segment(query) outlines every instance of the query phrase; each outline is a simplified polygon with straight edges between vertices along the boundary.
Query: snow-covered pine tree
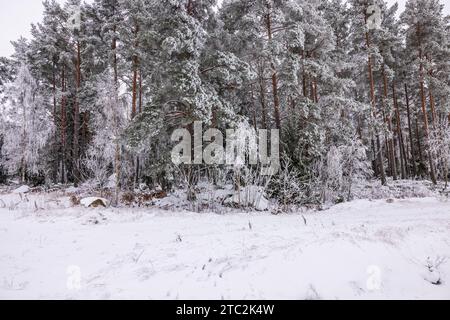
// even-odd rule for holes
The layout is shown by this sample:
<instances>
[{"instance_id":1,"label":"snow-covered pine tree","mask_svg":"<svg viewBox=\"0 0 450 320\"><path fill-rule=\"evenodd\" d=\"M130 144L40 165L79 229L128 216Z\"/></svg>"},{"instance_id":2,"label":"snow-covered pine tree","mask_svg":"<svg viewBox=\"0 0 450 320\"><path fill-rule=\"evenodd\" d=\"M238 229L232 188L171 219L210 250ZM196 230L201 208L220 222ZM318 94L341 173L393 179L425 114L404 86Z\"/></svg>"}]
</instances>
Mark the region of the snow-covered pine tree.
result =
<instances>
[{"instance_id":1,"label":"snow-covered pine tree","mask_svg":"<svg viewBox=\"0 0 450 320\"><path fill-rule=\"evenodd\" d=\"M97 89L96 112L92 120L92 125L95 129L95 134L83 162L86 169L85 178L93 179L97 187L104 188L109 181L110 177L114 177L114 204L117 205L119 200L122 172L127 169L122 167L121 151L122 147L122 135L127 122L127 113L125 100L119 96L113 67L97 78Z\"/></svg>"},{"instance_id":2,"label":"snow-covered pine tree","mask_svg":"<svg viewBox=\"0 0 450 320\"><path fill-rule=\"evenodd\" d=\"M8 89L9 105L5 106L3 117L5 134L2 149L2 159L6 168L12 173L20 172L20 177L22 182L26 182L30 175L44 174L45 160L41 152L52 132L52 128L50 118L50 114L39 91L36 80L31 74L26 62L22 62L19 68L15 80Z\"/></svg>"},{"instance_id":3,"label":"snow-covered pine tree","mask_svg":"<svg viewBox=\"0 0 450 320\"><path fill-rule=\"evenodd\" d=\"M385 170L384 147L383 133L384 129L384 118L379 101L382 96L378 93L375 81L375 73L378 69L379 63L381 59L377 46L373 40L375 34L378 28L369 28L367 24L370 15L369 6L374 5L382 11L385 6L384 1L380 0L373 1L363 0L351 0L348 15L350 22L350 29L352 48L350 52L354 60L358 62L354 69L353 78L358 84L355 94L359 101L368 105L370 110L366 116L368 129L368 134L370 141L374 163L374 171L380 178L383 185L387 183Z\"/></svg>"}]
</instances>

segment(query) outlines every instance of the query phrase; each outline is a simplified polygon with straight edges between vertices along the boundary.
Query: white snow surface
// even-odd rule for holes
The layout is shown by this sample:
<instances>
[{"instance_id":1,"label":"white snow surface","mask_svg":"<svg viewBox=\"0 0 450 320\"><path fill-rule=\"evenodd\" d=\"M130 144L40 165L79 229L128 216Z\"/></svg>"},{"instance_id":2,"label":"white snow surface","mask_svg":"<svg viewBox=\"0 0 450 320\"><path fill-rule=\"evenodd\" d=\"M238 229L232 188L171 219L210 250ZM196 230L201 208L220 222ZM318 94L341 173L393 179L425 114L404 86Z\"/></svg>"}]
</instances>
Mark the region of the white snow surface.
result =
<instances>
[{"instance_id":1,"label":"white snow surface","mask_svg":"<svg viewBox=\"0 0 450 320\"><path fill-rule=\"evenodd\" d=\"M436 198L415 198L399 200L390 203L385 200L359 200L338 205L328 210L318 212L312 211L274 216L264 212L220 215L211 213L172 212L154 208L94 208L72 207L68 197L37 194L29 194L24 198L12 193L0 195L0 299L450 299L450 201Z\"/></svg>"}]
</instances>

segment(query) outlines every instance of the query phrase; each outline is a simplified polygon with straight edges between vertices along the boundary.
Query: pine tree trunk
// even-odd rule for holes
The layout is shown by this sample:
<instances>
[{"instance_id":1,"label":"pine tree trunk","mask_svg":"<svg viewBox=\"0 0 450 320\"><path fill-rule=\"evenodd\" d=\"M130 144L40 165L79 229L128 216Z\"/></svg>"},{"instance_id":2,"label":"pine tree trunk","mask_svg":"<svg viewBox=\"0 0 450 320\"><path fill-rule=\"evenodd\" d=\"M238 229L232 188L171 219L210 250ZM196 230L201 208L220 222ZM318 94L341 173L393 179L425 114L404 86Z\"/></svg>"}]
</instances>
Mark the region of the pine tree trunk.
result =
<instances>
[{"instance_id":1,"label":"pine tree trunk","mask_svg":"<svg viewBox=\"0 0 450 320\"><path fill-rule=\"evenodd\" d=\"M143 100L142 93L143 95L142 78L142 70L139 70L139 107L138 112L141 113L143 109Z\"/></svg>"},{"instance_id":2,"label":"pine tree trunk","mask_svg":"<svg viewBox=\"0 0 450 320\"><path fill-rule=\"evenodd\" d=\"M188 0L188 1L186 5L186 10L188 14L188 15L192 15L193 9L193 0Z\"/></svg>"},{"instance_id":3,"label":"pine tree trunk","mask_svg":"<svg viewBox=\"0 0 450 320\"><path fill-rule=\"evenodd\" d=\"M272 90L274 106L274 113L275 123L276 129L281 129L280 107L278 89L278 78L276 68L273 59L270 63L272 74L271 78L272 80ZM272 41L272 25L270 9L271 10L270 4L267 5L268 12L266 16L266 22L267 32L269 43Z\"/></svg>"},{"instance_id":4,"label":"pine tree trunk","mask_svg":"<svg viewBox=\"0 0 450 320\"><path fill-rule=\"evenodd\" d=\"M370 100L372 108L372 114L374 119L376 119L376 107L374 87L374 83L372 67L372 60L370 52L370 41L368 32L366 31L365 35L366 39L366 45L368 52L368 69L370 88ZM380 137L378 132L376 132L377 152L378 163L380 176L382 185L386 185L387 183L385 174L384 170L383 157L382 149L380 141ZM367 15L365 15L365 21L367 24Z\"/></svg>"},{"instance_id":5,"label":"pine tree trunk","mask_svg":"<svg viewBox=\"0 0 450 320\"><path fill-rule=\"evenodd\" d=\"M302 92L304 97L307 97L307 88L306 84L307 82L305 68L305 54L303 49L301 54L302 64Z\"/></svg>"},{"instance_id":6,"label":"pine tree trunk","mask_svg":"<svg viewBox=\"0 0 450 320\"><path fill-rule=\"evenodd\" d=\"M426 108L426 104L424 84L424 78L423 61L422 63L423 56L421 42L421 38L420 27L418 24L417 28L417 32L419 41L419 56L420 64L419 69L420 73L419 78L420 76L420 84L421 106L423 116L425 135L426 140L428 149L427 154L429 162L430 172L430 176L433 184L437 184L437 182L435 174L433 161L428 139L429 139L429 128L428 117Z\"/></svg>"},{"instance_id":7,"label":"pine tree trunk","mask_svg":"<svg viewBox=\"0 0 450 320\"><path fill-rule=\"evenodd\" d=\"M371 143L373 155L372 165L375 176L379 176L380 174L379 170L378 161L377 149L375 144L375 140L373 136L372 134Z\"/></svg>"},{"instance_id":8,"label":"pine tree trunk","mask_svg":"<svg viewBox=\"0 0 450 320\"><path fill-rule=\"evenodd\" d=\"M274 71L274 72L272 76L272 87L273 91L274 109L274 114L276 129L281 129L280 107L279 103L278 86L278 81L277 76L274 65L272 63L272 67Z\"/></svg>"},{"instance_id":9,"label":"pine tree trunk","mask_svg":"<svg viewBox=\"0 0 450 320\"><path fill-rule=\"evenodd\" d=\"M55 70L56 68L55 63L53 63L52 74L52 84L53 102L53 112L54 120L56 120L57 114L57 106L56 87L56 74Z\"/></svg>"},{"instance_id":10,"label":"pine tree trunk","mask_svg":"<svg viewBox=\"0 0 450 320\"><path fill-rule=\"evenodd\" d=\"M389 144L389 139L384 134L384 149L386 150L387 166L387 171L389 176L392 176L392 164L391 159L392 161L391 154ZM387 118L384 111L382 112L384 124L387 126Z\"/></svg>"},{"instance_id":11,"label":"pine tree trunk","mask_svg":"<svg viewBox=\"0 0 450 320\"><path fill-rule=\"evenodd\" d=\"M83 112L82 117L83 121L82 122L82 128L81 133L82 131L82 137L81 146L82 150L85 150L87 145L88 145L88 125L90 116L88 111L84 111L86 112Z\"/></svg>"},{"instance_id":12,"label":"pine tree trunk","mask_svg":"<svg viewBox=\"0 0 450 320\"><path fill-rule=\"evenodd\" d=\"M114 167L115 179L115 187L114 200L114 204L117 206L119 203L120 186L121 172L121 159L120 144L116 141L115 148L115 163Z\"/></svg>"},{"instance_id":13,"label":"pine tree trunk","mask_svg":"<svg viewBox=\"0 0 450 320\"><path fill-rule=\"evenodd\" d=\"M385 102L386 103L388 99L388 90L387 79L384 64L382 68L383 83L383 87L384 99L383 104L385 109L387 113L385 120L387 124L389 132L389 134L393 134L392 127L392 121L389 110L386 110ZM390 137L389 138L387 142L388 144L389 164L390 168L389 168L392 176L394 180L397 180L397 172L395 155L395 151L393 139L394 138Z\"/></svg>"},{"instance_id":14,"label":"pine tree trunk","mask_svg":"<svg viewBox=\"0 0 450 320\"><path fill-rule=\"evenodd\" d=\"M430 83L428 88L429 94L430 107L431 111L432 121L433 126L435 129L437 117L436 113L435 106L434 98L432 90L431 83ZM429 73L430 79L433 75L433 70L429 70L428 75ZM430 55L426 55L427 60L431 63L431 58L428 56Z\"/></svg>"},{"instance_id":15,"label":"pine tree trunk","mask_svg":"<svg viewBox=\"0 0 450 320\"><path fill-rule=\"evenodd\" d=\"M116 137L115 145L114 164L115 185L114 200L114 205L118 206L119 202L120 189L121 171L121 150L119 141ZM114 35L112 40L111 51L112 49L113 59L112 63L113 63L115 91L115 97L118 101L118 74L117 51L117 40L116 36L117 28L115 22L113 28ZM116 20L116 9L117 8L113 7L113 16ZM118 130L117 115L116 116L116 130ZM117 110L114 111L117 112Z\"/></svg>"},{"instance_id":16,"label":"pine tree trunk","mask_svg":"<svg viewBox=\"0 0 450 320\"><path fill-rule=\"evenodd\" d=\"M139 59L136 52L135 54L134 52L133 59L133 72L132 93L132 107L131 116L132 120L136 115L137 111L136 105L137 101L137 83L138 69ZM134 31L135 39L135 50L137 50L138 44L138 37L139 27L136 23L135 28L135 33Z\"/></svg>"},{"instance_id":17,"label":"pine tree trunk","mask_svg":"<svg viewBox=\"0 0 450 320\"><path fill-rule=\"evenodd\" d=\"M132 103L131 118L133 119L136 115L136 110L137 90L137 66L136 68L137 62L137 58L135 55L133 58L133 73L132 92Z\"/></svg>"},{"instance_id":18,"label":"pine tree trunk","mask_svg":"<svg viewBox=\"0 0 450 320\"><path fill-rule=\"evenodd\" d=\"M400 156L401 171L401 175L402 179L406 179L407 175L407 159L402 130L401 125L401 118L397 99L395 87L395 81L393 81L392 84L393 101L396 117L397 136L399 148Z\"/></svg>"},{"instance_id":19,"label":"pine tree trunk","mask_svg":"<svg viewBox=\"0 0 450 320\"><path fill-rule=\"evenodd\" d=\"M437 117L435 109L435 105L434 98L431 87L429 87L429 95L430 105L432 117L432 123L434 128L436 124L436 119Z\"/></svg>"},{"instance_id":20,"label":"pine tree trunk","mask_svg":"<svg viewBox=\"0 0 450 320\"><path fill-rule=\"evenodd\" d=\"M450 160L446 159L444 161L444 183L445 181L444 189L447 189L448 185L449 169L449 161Z\"/></svg>"},{"instance_id":21,"label":"pine tree trunk","mask_svg":"<svg viewBox=\"0 0 450 320\"><path fill-rule=\"evenodd\" d=\"M260 96L259 94L262 113L262 129L266 129L268 128L267 117L267 110L265 93L264 74L264 68L260 66L259 82Z\"/></svg>"},{"instance_id":22,"label":"pine tree trunk","mask_svg":"<svg viewBox=\"0 0 450 320\"><path fill-rule=\"evenodd\" d=\"M62 68L61 83L62 92L61 105L61 121L60 125L61 137L61 150L62 154L61 159L61 184L67 184L66 161L66 131L67 127L66 120L66 92L65 69L64 64Z\"/></svg>"},{"instance_id":23,"label":"pine tree trunk","mask_svg":"<svg viewBox=\"0 0 450 320\"><path fill-rule=\"evenodd\" d=\"M253 115L253 126L256 132L258 130L257 117L257 112L255 102L255 98L253 84L250 85L251 99L251 107ZM217 127L217 125L215 123L213 127ZM215 119L215 116L214 117Z\"/></svg>"},{"instance_id":24,"label":"pine tree trunk","mask_svg":"<svg viewBox=\"0 0 450 320\"><path fill-rule=\"evenodd\" d=\"M116 114L114 118L115 120L115 130L116 132L114 162L115 187L114 198L114 205L118 207L119 201L120 190L121 172L121 147L119 139L117 136L119 131L118 114ZM118 84L119 83L115 82L114 89L114 93L116 101L115 100L115 105L118 105ZM118 113L118 110L114 110L114 112Z\"/></svg>"},{"instance_id":25,"label":"pine tree trunk","mask_svg":"<svg viewBox=\"0 0 450 320\"><path fill-rule=\"evenodd\" d=\"M425 167L425 163L423 155L422 147L420 139L419 126L418 116L416 114L415 121L415 125L417 141L419 153L420 169L419 171L418 169L418 174L420 170L420 173L422 177L423 168Z\"/></svg>"},{"instance_id":26,"label":"pine tree trunk","mask_svg":"<svg viewBox=\"0 0 450 320\"><path fill-rule=\"evenodd\" d=\"M23 130L22 131L22 139L21 143L22 147L21 170L21 183L25 183L26 181L26 155L27 133L26 131L27 125L26 126L27 121L26 113L25 98L25 93L21 93L20 101L22 108L22 122L23 120L22 126Z\"/></svg>"},{"instance_id":27,"label":"pine tree trunk","mask_svg":"<svg viewBox=\"0 0 450 320\"><path fill-rule=\"evenodd\" d=\"M117 58L117 41L116 37L117 27L114 21L113 29L113 33L114 33L112 41L111 48L113 56L113 63L114 77L114 81L117 85L118 79ZM112 14L115 21L116 15L116 9L114 5L112 9Z\"/></svg>"},{"instance_id":28,"label":"pine tree trunk","mask_svg":"<svg viewBox=\"0 0 450 320\"><path fill-rule=\"evenodd\" d=\"M55 62L53 62L52 73L52 79L53 101L53 119L55 127L59 126L58 125L57 114L57 103L56 82L56 67ZM53 167L52 180L55 184L57 182L58 178L58 163L59 159L57 157L55 163ZM58 143L58 132L59 131L55 130L54 137L54 145L56 146Z\"/></svg>"},{"instance_id":29,"label":"pine tree trunk","mask_svg":"<svg viewBox=\"0 0 450 320\"><path fill-rule=\"evenodd\" d=\"M74 110L73 119L74 123L73 144L73 157L72 161L73 165L73 172L75 187L80 182L79 163L79 150L80 148L79 143L80 125L79 120L80 122L79 100L78 97L80 89L81 83L81 52L80 43L78 40L76 45L77 49L76 70L75 75L76 73L76 89L74 101Z\"/></svg>"},{"instance_id":30,"label":"pine tree trunk","mask_svg":"<svg viewBox=\"0 0 450 320\"><path fill-rule=\"evenodd\" d=\"M139 99L138 106L139 104L138 112L141 113L142 111L142 106L143 102L142 95L142 71L140 68L138 79L139 77L138 83L139 81ZM135 170L135 174L134 183L136 187L139 183L140 177L140 162L139 155L136 156Z\"/></svg>"},{"instance_id":31,"label":"pine tree trunk","mask_svg":"<svg viewBox=\"0 0 450 320\"><path fill-rule=\"evenodd\" d=\"M404 85L405 97L406 101L407 115L408 127L410 144L411 152L412 170L414 178L417 174L416 162L413 138L412 126L411 121L411 117L409 99L407 85L405 82Z\"/></svg>"}]
</instances>

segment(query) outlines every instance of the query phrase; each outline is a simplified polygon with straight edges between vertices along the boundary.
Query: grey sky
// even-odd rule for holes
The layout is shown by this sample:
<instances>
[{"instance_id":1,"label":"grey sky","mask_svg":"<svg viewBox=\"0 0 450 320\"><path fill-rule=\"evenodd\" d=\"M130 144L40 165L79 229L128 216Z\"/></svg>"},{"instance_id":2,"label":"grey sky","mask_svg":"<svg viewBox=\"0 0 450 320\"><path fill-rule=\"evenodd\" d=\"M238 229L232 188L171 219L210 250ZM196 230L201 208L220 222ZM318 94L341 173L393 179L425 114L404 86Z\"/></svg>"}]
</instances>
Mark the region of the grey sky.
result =
<instances>
[{"instance_id":1,"label":"grey sky","mask_svg":"<svg viewBox=\"0 0 450 320\"><path fill-rule=\"evenodd\" d=\"M0 56L8 56L14 52L10 41L18 39L21 36L28 38L30 37L30 24L35 23L40 21L42 17L43 8L41 0L0 0Z\"/></svg>"},{"instance_id":2,"label":"grey sky","mask_svg":"<svg viewBox=\"0 0 450 320\"><path fill-rule=\"evenodd\" d=\"M40 21L42 17L43 8L41 0L0 0L0 56L8 56L12 54L13 50L10 41L18 39L21 35L27 38L30 38L30 24L35 23ZM445 5L444 14L450 14L450 4L445 0L444 1ZM401 12L403 10L406 0L398 0ZM395 0L388 0L388 3L392 4L396 2ZM57 0L61 3L64 3L64 0Z\"/></svg>"}]
</instances>

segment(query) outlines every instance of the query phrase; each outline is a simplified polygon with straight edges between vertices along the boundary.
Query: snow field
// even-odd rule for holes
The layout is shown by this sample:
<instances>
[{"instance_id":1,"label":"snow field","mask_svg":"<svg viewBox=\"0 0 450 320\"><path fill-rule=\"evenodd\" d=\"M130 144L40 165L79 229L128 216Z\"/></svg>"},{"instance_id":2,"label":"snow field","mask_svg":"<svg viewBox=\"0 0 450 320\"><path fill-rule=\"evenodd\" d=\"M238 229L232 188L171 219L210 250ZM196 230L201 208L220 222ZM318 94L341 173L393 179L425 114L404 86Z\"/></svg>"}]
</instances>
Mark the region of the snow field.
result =
<instances>
[{"instance_id":1,"label":"snow field","mask_svg":"<svg viewBox=\"0 0 450 320\"><path fill-rule=\"evenodd\" d=\"M29 201L8 209L8 203L21 200L16 193L0 196L7 206L0 209L0 298L7 299L296 299L450 299L450 203L434 198L396 200L392 203L382 200L360 200L335 206L328 210L275 216L267 213L248 213L219 215L211 213L171 212L158 209L96 208L71 207L66 198L52 199L42 195L28 195Z\"/></svg>"}]
</instances>

